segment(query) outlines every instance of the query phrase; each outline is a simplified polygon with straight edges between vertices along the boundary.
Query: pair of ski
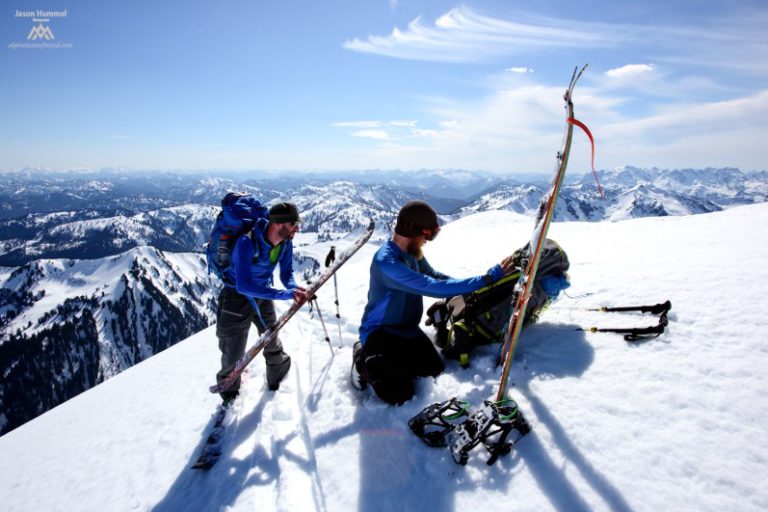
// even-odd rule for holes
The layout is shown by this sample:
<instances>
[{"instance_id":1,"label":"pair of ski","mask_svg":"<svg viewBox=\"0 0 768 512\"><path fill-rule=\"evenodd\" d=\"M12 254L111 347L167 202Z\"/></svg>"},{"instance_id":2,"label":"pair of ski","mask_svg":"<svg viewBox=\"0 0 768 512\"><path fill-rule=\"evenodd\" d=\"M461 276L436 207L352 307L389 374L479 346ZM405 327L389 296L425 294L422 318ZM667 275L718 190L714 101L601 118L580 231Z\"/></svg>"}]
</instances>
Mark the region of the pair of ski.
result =
<instances>
[{"instance_id":1,"label":"pair of ski","mask_svg":"<svg viewBox=\"0 0 768 512\"><path fill-rule=\"evenodd\" d=\"M275 324L264 332L253 346L249 348L237 363L231 373L224 379L209 388L210 393L221 393L230 389L246 368L253 360L277 335L280 330L299 310L305 302L294 302L286 312L279 317ZM214 424L197 460L191 467L195 469L210 469L220 457L229 404L220 404L214 416ZM320 287L333 277L336 273L371 237L374 231L375 223L371 220L363 234L346 250L335 258L331 265L313 282L307 287L307 297L313 297Z\"/></svg>"},{"instance_id":2,"label":"pair of ski","mask_svg":"<svg viewBox=\"0 0 768 512\"><path fill-rule=\"evenodd\" d=\"M428 438L439 445L443 443L450 446L453 459L460 464L466 464L469 450L482 443L491 454L488 464L493 464L499 456L509 453L513 444L505 441L512 430L518 431L519 438L530 432L530 427L514 401L506 397L507 381L530 299L544 244L566 170L573 136L573 125L583 129L592 143L592 165L594 173L594 141L587 127L575 118L572 98L573 90L587 66L580 68L576 67L564 96L566 115L566 128L563 146L557 154L557 161L551 186L540 202L527 256L523 260L521 275L516 286L514 305L501 347L498 364L503 366L498 392L494 401L485 401L480 409L469 415L468 419L457 426L451 426L450 418L456 415L465 403L457 398L429 406L411 420L411 429L429 444ZM443 432L442 436L433 432ZM435 441L441 438L445 441ZM598 190L602 193L598 183Z\"/></svg>"}]
</instances>

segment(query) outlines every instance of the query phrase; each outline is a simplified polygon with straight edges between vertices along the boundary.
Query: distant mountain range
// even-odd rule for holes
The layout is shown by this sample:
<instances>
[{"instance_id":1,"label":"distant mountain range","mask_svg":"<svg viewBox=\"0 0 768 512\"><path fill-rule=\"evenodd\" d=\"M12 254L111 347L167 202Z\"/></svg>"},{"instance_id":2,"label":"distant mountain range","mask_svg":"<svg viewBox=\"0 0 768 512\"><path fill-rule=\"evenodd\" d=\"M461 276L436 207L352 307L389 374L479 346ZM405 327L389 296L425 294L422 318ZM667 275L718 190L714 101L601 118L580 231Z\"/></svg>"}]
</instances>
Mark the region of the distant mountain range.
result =
<instances>
[{"instance_id":1,"label":"distant mountain range","mask_svg":"<svg viewBox=\"0 0 768 512\"><path fill-rule=\"evenodd\" d=\"M219 285L207 276L201 252L224 195L233 190L251 192L267 204L283 199L297 203L301 212L304 233L317 234L304 240L333 241L375 219L378 239L389 236L399 207L409 199L424 199L434 206L445 221L488 210L504 209L532 215L548 183L549 176L533 175L509 177L458 170L413 172L365 171L342 173L263 173L257 174L138 172L114 169L55 173L36 168L0 174L0 376L0 434L5 432L211 324L215 319L215 300ZM713 212L735 205L768 201L768 172L743 173L735 169L669 170L627 168L599 172L606 198L600 199L592 175L571 177L563 187L554 219L592 221ZM306 280L321 266L298 247L295 264Z\"/></svg>"},{"instance_id":2,"label":"distant mountain range","mask_svg":"<svg viewBox=\"0 0 768 512\"><path fill-rule=\"evenodd\" d=\"M503 209L531 215L548 184L547 176L529 176L528 181L465 171L437 171L414 173L369 171L365 172L306 174L306 179L292 175L283 179L269 174L256 180L246 176L244 180L200 174L156 173L133 173L111 170L101 173L55 173L29 170L0 174L0 265L17 266L39 258L97 258L119 254L133 247L150 246L169 252L199 252L205 242L221 198L231 190L249 191L268 204L279 199L295 202L302 212L304 232L316 232L322 241L364 226L373 218L384 232L390 229L399 208L406 200L417 198L430 202L446 221L480 211ZM563 185L554 220L618 220L638 217L693 214L717 211L732 205L768 201L768 172L743 173L735 169L669 170L627 168L599 172L606 198L600 199L592 175L576 176ZM372 182L387 179L386 184Z\"/></svg>"},{"instance_id":3,"label":"distant mountain range","mask_svg":"<svg viewBox=\"0 0 768 512\"><path fill-rule=\"evenodd\" d=\"M625 168L598 172L599 178L606 197L600 198L592 175L584 175L570 180L562 187L556 208L554 220L576 220L585 221L618 220L642 217L695 214L717 211L732 205L764 202L768 200L768 172L743 173L736 169L672 170ZM458 216L481 211L503 209L532 215L547 186L541 183L523 184L504 183L475 199L469 204L459 209Z\"/></svg>"}]
</instances>

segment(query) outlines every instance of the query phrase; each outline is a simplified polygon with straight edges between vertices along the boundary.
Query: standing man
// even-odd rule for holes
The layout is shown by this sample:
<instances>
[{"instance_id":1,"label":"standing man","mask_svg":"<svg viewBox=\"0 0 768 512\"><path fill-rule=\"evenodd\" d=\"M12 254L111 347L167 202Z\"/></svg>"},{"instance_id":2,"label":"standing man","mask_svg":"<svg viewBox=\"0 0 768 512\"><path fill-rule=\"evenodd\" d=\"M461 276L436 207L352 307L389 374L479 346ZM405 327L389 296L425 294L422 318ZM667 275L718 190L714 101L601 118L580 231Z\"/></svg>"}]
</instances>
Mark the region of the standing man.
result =
<instances>
[{"instance_id":1,"label":"standing man","mask_svg":"<svg viewBox=\"0 0 768 512\"><path fill-rule=\"evenodd\" d=\"M371 265L368 298L359 330L361 341L355 344L351 377L353 386L363 390L369 381L378 396L389 404L400 405L414 395L414 381L416 377L437 376L443 371L445 365L427 335L418 327L423 310L422 295L441 298L469 293L501 278L512 266L509 258L494 266L485 275L462 279L454 279L433 269L423 255L422 248L425 243L434 239L440 230L435 211L424 201L410 201L400 209L393 237L376 252Z\"/></svg>"},{"instance_id":2,"label":"standing man","mask_svg":"<svg viewBox=\"0 0 768 512\"><path fill-rule=\"evenodd\" d=\"M257 220L252 230L238 238L232 250L231 265L225 275L225 285L219 296L216 333L221 351L221 369L217 374L217 380L223 380L232 370L237 362L244 354L251 323L255 324L260 335L277 322L273 300L293 300L301 303L308 299L306 290L296 284L293 274L293 251L292 240L299 229L299 217L297 208L293 203L283 202L275 205L269 210L269 218ZM268 390L275 391L289 370L291 363L290 357L284 352L281 341L276 337L262 350L266 363L266 377ZM225 403L231 402L239 393L240 381L239 377L231 389L220 394ZM285 289L273 288L273 273L278 264L280 268L280 279Z\"/></svg>"}]
</instances>

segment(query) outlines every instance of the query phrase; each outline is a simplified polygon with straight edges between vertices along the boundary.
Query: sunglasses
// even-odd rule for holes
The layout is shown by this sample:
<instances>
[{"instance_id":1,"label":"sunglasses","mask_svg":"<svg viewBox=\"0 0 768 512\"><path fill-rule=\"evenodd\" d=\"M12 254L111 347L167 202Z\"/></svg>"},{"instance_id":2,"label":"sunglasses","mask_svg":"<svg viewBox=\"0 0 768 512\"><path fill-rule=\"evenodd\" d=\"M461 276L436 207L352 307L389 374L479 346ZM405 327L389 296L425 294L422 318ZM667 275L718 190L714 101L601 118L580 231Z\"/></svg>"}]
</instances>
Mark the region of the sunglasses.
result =
<instances>
[{"instance_id":1,"label":"sunglasses","mask_svg":"<svg viewBox=\"0 0 768 512\"><path fill-rule=\"evenodd\" d=\"M440 231L440 225L436 225L432 228L428 229L423 229L422 232L424 235L426 240L428 241L432 241L437 235Z\"/></svg>"}]
</instances>

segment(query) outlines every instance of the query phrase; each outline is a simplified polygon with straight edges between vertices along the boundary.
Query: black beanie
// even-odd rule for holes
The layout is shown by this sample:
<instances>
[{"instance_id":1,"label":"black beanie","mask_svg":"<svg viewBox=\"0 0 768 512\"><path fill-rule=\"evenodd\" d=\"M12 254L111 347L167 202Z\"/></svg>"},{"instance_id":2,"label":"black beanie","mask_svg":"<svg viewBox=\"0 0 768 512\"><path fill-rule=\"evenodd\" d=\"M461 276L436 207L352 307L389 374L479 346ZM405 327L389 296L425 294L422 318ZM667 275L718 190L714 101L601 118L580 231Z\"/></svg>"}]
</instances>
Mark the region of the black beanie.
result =
<instances>
[{"instance_id":1,"label":"black beanie","mask_svg":"<svg viewBox=\"0 0 768 512\"><path fill-rule=\"evenodd\" d=\"M300 220L297 207L293 204L288 202L282 202L276 204L269 209L269 218L270 222L277 223L299 222Z\"/></svg>"},{"instance_id":2,"label":"black beanie","mask_svg":"<svg viewBox=\"0 0 768 512\"><path fill-rule=\"evenodd\" d=\"M431 230L438 226L437 214L430 205L423 201L415 200L407 203L402 207L398 215L395 231L399 235L411 238L422 235L422 230L425 229Z\"/></svg>"}]
</instances>

